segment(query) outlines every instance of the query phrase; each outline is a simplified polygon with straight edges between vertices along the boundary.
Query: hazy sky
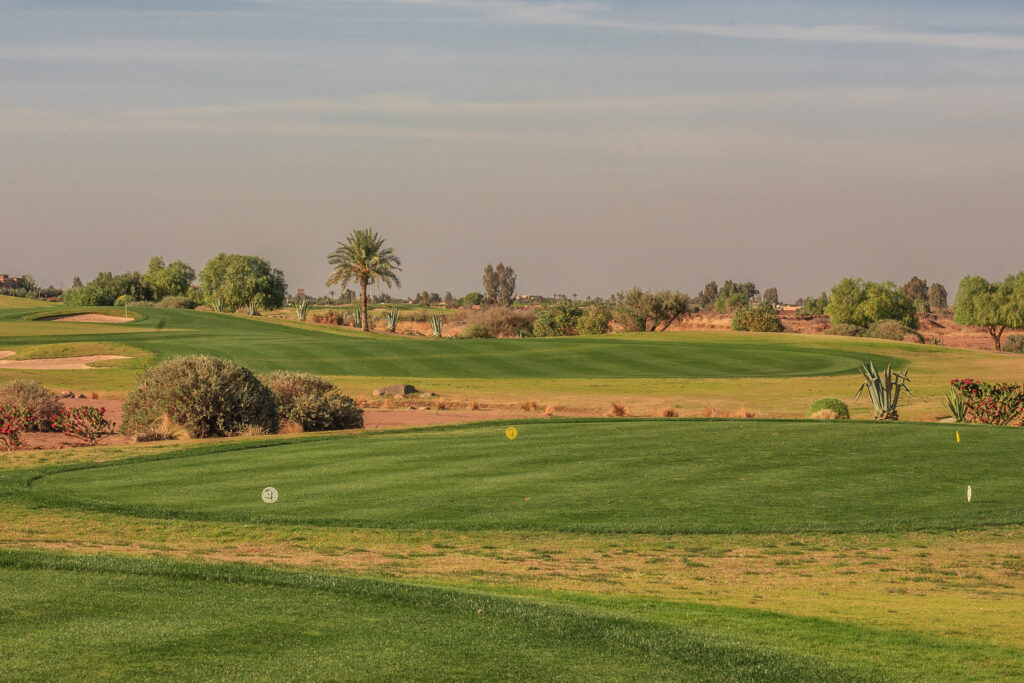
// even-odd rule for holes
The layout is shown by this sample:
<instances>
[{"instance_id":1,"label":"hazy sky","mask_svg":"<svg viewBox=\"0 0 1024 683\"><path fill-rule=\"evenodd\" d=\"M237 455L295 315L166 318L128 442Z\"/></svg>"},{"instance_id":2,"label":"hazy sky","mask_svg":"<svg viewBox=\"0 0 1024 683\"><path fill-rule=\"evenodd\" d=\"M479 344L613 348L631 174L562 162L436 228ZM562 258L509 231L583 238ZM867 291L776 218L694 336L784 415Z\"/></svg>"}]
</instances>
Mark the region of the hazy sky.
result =
<instances>
[{"instance_id":1,"label":"hazy sky","mask_svg":"<svg viewBox=\"0 0 1024 683\"><path fill-rule=\"evenodd\" d=\"M1024 269L1024 5L1018 0L935 0L830 2L426 0L0 0L0 272L33 273L41 282L68 285L75 273L89 280L100 270L144 269L149 255L185 260L198 268L220 250L260 254L285 271L290 287L324 292L327 253L352 229L372 226L385 235L405 261L402 292L479 290L483 265L501 260L517 269L521 292L605 295L632 285L696 292L709 279L753 280L788 299L819 292L846 274L903 282L914 272L951 290L966 272L998 277Z\"/></svg>"}]
</instances>

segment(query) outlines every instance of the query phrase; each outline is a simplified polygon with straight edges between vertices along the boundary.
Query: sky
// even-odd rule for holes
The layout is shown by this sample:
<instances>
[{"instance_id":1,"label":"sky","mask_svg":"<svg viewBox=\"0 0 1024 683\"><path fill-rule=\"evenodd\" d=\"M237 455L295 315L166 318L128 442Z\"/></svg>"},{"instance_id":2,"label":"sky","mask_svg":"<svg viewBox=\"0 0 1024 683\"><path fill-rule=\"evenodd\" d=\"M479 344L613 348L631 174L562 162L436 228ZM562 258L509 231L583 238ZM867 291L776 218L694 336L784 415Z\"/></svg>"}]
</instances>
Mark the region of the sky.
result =
<instances>
[{"instance_id":1,"label":"sky","mask_svg":"<svg viewBox=\"0 0 1024 683\"><path fill-rule=\"evenodd\" d=\"M632 0L0 0L0 272L33 274L40 283L68 286L76 274L88 281L99 271L145 270L150 255L201 266L220 251L259 254L284 271L291 291L326 292L327 255L352 229L376 228L403 259L401 294L480 290L483 266L502 261L517 270L520 293L604 296L630 286L698 292L708 280L753 281L789 300L820 293L846 275L904 283L912 274L943 283L951 294L966 273L998 278L1024 269L1024 10L1019 0L782 2Z\"/></svg>"}]
</instances>

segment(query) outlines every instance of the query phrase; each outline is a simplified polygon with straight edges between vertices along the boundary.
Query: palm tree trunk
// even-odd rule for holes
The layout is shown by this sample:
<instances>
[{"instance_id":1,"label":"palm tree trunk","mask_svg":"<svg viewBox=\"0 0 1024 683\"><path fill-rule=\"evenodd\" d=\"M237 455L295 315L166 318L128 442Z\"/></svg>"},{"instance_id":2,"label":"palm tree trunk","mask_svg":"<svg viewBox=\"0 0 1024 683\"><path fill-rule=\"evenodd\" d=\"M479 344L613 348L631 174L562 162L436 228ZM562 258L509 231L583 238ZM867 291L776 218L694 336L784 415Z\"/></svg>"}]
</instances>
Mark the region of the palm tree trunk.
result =
<instances>
[{"instance_id":1,"label":"palm tree trunk","mask_svg":"<svg viewBox=\"0 0 1024 683\"><path fill-rule=\"evenodd\" d=\"M361 297L362 319L362 331L369 332L368 319L367 284L367 279L362 279L360 283L361 287Z\"/></svg>"}]
</instances>

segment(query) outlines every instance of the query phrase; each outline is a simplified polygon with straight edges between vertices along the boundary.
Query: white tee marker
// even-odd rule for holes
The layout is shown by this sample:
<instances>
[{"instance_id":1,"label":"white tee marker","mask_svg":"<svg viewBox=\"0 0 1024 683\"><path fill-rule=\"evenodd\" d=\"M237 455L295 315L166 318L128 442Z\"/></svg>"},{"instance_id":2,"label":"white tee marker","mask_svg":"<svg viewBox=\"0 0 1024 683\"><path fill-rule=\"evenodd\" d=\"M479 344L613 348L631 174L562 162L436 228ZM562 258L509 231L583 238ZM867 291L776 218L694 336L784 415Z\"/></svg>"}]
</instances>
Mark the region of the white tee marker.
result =
<instances>
[{"instance_id":1,"label":"white tee marker","mask_svg":"<svg viewBox=\"0 0 1024 683\"><path fill-rule=\"evenodd\" d=\"M972 499L972 487L968 484L967 491L967 502L970 503Z\"/></svg>"},{"instance_id":2,"label":"white tee marker","mask_svg":"<svg viewBox=\"0 0 1024 683\"><path fill-rule=\"evenodd\" d=\"M271 504L275 503L278 499L278 491L273 487L268 487L263 490L261 496L264 503Z\"/></svg>"}]
</instances>

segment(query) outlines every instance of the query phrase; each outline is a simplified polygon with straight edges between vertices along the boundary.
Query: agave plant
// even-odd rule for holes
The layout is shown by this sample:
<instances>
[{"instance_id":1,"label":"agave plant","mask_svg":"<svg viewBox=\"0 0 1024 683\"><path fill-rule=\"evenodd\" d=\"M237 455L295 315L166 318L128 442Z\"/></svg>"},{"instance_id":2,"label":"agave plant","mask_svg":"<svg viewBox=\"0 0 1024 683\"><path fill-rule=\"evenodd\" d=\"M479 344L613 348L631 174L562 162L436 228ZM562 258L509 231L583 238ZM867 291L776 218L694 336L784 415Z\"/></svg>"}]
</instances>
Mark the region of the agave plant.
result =
<instances>
[{"instance_id":1,"label":"agave plant","mask_svg":"<svg viewBox=\"0 0 1024 683\"><path fill-rule=\"evenodd\" d=\"M219 313L223 311L223 300L218 298L212 301L211 306L215 312Z\"/></svg>"},{"instance_id":2,"label":"agave plant","mask_svg":"<svg viewBox=\"0 0 1024 683\"><path fill-rule=\"evenodd\" d=\"M444 322L444 316L430 316L429 321L432 331L432 335L435 337L442 337L442 330Z\"/></svg>"},{"instance_id":3,"label":"agave plant","mask_svg":"<svg viewBox=\"0 0 1024 683\"><path fill-rule=\"evenodd\" d=\"M857 391L855 398L859 398L862 392L867 389L874 408L874 418L878 420L898 420L898 413L897 408L901 393L906 390L907 395L912 395L908 386L909 380L906 370L901 373L893 370L891 364L880 375L870 360L858 368L866 380Z\"/></svg>"},{"instance_id":4,"label":"agave plant","mask_svg":"<svg viewBox=\"0 0 1024 683\"><path fill-rule=\"evenodd\" d=\"M357 328L362 328L362 310L357 308L353 311L352 316L353 326Z\"/></svg>"},{"instance_id":5,"label":"agave plant","mask_svg":"<svg viewBox=\"0 0 1024 683\"><path fill-rule=\"evenodd\" d=\"M966 417L967 407L960 393L953 387L944 398L944 404L951 417L958 423L964 422Z\"/></svg>"},{"instance_id":6,"label":"agave plant","mask_svg":"<svg viewBox=\"0 0 1024 683\"><path fill-rule=\"evenodd\" d=\"M246 306L247 313L251 316L257 316L260 309L260 300L258 297L252 299Z\"/></svg>"},{"instance_id":7,"label":"agave plant","mask_svg":"<svg viewBox=\"0 0 1024 683\"><path fill-rule=\"evenodd\" d=\"M295 310L298 320L302 321L306 321L310 306L309 299L303 297L295 301Z\"/></svg>"},{"instance_id":8,"label":"agave plant","mask_svg":"<svg viewBox=\"0 0 1024 683\"><path fill-rule=\"evenodd\" d=\"M382 316L382 320L384 321L387 331L395 333L399 319L399 312L395 307L384 313Z\"/></svg>"}]
</instances>

